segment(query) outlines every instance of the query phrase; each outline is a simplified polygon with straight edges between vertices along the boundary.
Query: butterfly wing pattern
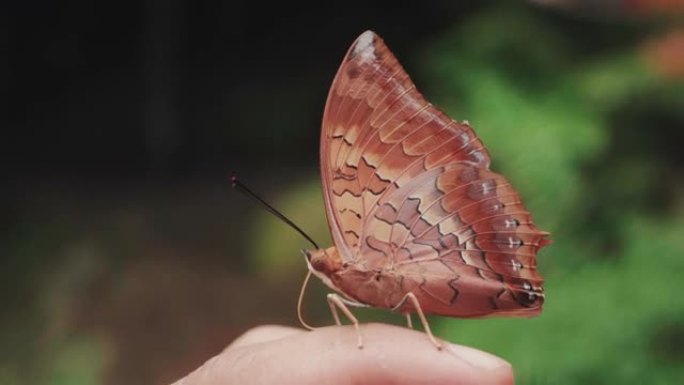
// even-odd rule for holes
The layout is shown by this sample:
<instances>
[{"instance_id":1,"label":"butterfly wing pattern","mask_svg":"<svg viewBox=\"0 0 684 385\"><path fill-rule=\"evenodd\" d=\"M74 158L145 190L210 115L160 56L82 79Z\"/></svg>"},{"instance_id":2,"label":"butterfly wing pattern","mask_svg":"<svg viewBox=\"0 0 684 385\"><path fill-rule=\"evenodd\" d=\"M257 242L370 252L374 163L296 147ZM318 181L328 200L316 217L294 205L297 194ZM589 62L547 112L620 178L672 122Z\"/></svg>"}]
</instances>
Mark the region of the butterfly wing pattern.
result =
<instances>
[{"instance_id":1,"label":"butterfly wing pattern","mask_svg":"<svg viewBox=\"0 0 684 385\"><path fill-rule=\"evenodd\" d=\"M478 317L491 315L532 316L541 312L543 301L543 279L536 269L536 253L548 242L546 233L536 228L518 193L502 175L489 171L490 157L482 142L467 122L456 122L424 99L402 67L380 37L371 31L366 31L352 44L341 65L331 87L324 113L321 140L321 169L327 217L335 246L310 253L309 265L313 273L351 302L377 307L394 308L401 304L407 293L412 293L425 313L459 317ZM415 310L407 303L400 309L405 312Z\"/></svg>"}]
</instances>

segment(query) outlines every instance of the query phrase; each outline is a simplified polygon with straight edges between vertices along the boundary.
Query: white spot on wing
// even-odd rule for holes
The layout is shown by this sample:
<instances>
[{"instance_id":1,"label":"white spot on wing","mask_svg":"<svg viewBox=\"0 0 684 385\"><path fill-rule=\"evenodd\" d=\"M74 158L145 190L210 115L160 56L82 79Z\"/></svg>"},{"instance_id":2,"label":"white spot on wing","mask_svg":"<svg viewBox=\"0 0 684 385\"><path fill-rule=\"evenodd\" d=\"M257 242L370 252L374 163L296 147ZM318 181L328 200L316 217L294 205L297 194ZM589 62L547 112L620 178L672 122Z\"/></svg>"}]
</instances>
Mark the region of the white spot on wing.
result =
<instances>
[{"instance_id":1,"label":"white spot on wing","mask_svg":"<svg viewBox=\"0 0 684 385\"><path fill-rule=\"evenodd\" d=\"M375 35L372 31L366 31L360 35L354 47L353 52L356 55L360 55L361 60L366 60L375 59L375 54L373 46L373 42Z\"/></svg>"},{"instance_id":2,"label":"white spot on wing","mask_svg":"<svg viewBox=\"0 0 684 385\"><path fill-rule=\"evenodd\" d=\"M475 151L471 153L472 157L476 159L475 163L481 163L484 161L485 157L483 153L479 151Z\"/></svg>"},{"instance_id":3,"label":"white spot on wing","mask_svg":"<svg viewBox=\"0 0 684 385\"><path fill-rule=\"evenodd\" d=\"M486 196L487 195L488 195L490 190L489 189L490 187L488 183L487 182L483 182L481 185L482 189L482 194Z\"/></svg>"}]
</instances>

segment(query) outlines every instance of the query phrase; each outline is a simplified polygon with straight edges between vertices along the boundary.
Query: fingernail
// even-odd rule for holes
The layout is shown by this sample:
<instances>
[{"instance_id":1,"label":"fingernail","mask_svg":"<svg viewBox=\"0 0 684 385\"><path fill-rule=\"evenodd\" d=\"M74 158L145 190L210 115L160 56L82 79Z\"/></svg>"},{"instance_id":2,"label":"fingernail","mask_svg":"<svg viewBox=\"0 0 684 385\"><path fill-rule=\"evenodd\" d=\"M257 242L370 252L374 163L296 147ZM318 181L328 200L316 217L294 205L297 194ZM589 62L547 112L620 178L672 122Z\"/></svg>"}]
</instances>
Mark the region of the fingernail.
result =
<instances>
[{"instance_id":1,"label":"fingernail","mask_svg":"<svg viewBox=\"0 0 684 385\"><path fill-rule=\"evenodd\" d=\"M475 349L460 345L447 344L449 350L462 360L478 368L491 369L497 369L511 365L508 362L498 357L488 353Z\"/></svg>"}]
</instances>

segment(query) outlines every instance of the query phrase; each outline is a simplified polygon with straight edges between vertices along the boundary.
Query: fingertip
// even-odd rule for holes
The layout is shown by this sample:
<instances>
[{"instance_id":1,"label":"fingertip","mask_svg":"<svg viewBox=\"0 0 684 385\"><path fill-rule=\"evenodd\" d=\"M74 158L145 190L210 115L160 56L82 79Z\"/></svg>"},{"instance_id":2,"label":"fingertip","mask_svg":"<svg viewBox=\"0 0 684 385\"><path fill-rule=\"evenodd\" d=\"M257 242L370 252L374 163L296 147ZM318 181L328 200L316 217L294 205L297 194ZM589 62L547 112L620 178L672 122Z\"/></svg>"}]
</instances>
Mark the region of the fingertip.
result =
<instances>
[{"instance_id":1,"label":"fingertip","mask_svg":"<svg viewBox=\"0 0 684 385\"><path fill-rule=\"evenodd\" d=\"M279 325L260 325L248 330L240 336L235 339L231 344L227 346L225 350L235 349L250 345L268 342L295 335L300 333L304 333L305 331L297 328Z\"/></svg>"},{"instance_id":2,"label":"fingertip","mask_svg":"<svg viewBox=\"0 0 684 385\"><path fill-rule=\"evenodd\" d=\"M323 345L328 348L327 358L336 361L334 372L351 376L356 380L371 383L415 383L464 384L514 384L514 378L511 366L507 361L485 352L472 348L444 343L445 349L438 350L423 332L385 324L366 324L361 327L364 344L364 350L353 349L356 339L355 330L350 327L340 327L324 328L311 333L310 338L320 338Z\"/></svg>"},{"instance_id":3,"label":"fingertip","mask_svg":"<svg viewBox=\"0 0 684 385\"><path fill-rule=\"evenodd\" d=\"M449 352L450 352L465 362L476 367L484 369L498 369L511 368L510 363L498 357L486 352L473 348L461 345L447 343L446 346Z\"/></svg>"},{"instance_id":4,"label":"fingertip","mask_svg":"<svg viewBox=\"0 0 684 385\"><path fill-rule=\"evenodd\" d=\"M307 383L396 383L425 384L514 384L513 370L509 363L493 355L468 347L444 343L444 348L439 351L423 332L385 324L365 324L360 326L363 339L363 349L359 349L356 329L351 326L337 326L320 328L310 332L294 328L272 325L261 326L250 330L237 339L224 353L211 360L190 377L214 380L206 383L221 383L227 379L246 381L253 383L277 383L285 385Z\"/></svg>"}]
</instances>

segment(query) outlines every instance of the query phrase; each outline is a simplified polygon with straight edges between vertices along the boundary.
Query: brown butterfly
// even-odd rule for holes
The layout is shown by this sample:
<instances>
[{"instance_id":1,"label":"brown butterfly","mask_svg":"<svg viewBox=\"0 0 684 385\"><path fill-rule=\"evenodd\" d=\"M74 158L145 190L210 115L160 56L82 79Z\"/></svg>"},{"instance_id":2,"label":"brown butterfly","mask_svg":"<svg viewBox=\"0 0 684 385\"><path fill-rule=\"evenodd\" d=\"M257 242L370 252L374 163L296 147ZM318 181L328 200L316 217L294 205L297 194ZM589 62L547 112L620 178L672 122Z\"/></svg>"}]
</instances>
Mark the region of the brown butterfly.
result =
<instances>
[{"instance_id":1,"label":"brown butterfly","mask_svg":"<svg viewBox=\"0 0 684 385\"><path fill-rule=\"evenodd\" d=\"M406 313L410 325L410 312L418 314L430 339L437 347L441 346L432 335L424 315L431 314L456 317L511 316L534 316L541 312L544 299L541 276L536 269L536 253L549 242L545 237L550 234L536 228L518 193L505 177L490 170L490 157L482 142L467 122L456 122L425 100L381 38L372 31L366 31L357 38L344 58L330 89L323 118L320 148L322 181L328 222L335 246L306 252L309 270L334 291L328 298L336 323L340 324L337 309L341 309L359 330L357 321L347 306L381 307ZM363 344L359 333L359 348Z\"/></svg>"}]
</instances>

